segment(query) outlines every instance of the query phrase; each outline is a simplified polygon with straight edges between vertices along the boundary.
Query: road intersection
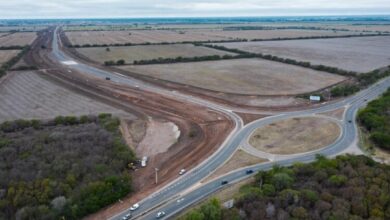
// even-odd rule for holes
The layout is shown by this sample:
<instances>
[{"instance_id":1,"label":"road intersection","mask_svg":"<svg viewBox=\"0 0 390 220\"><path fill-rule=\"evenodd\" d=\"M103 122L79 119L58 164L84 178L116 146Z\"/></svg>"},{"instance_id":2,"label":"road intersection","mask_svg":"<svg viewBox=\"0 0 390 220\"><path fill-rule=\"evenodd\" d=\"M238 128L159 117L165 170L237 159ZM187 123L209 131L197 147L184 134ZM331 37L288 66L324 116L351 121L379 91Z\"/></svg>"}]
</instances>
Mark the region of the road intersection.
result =
<instances>
[{"instance_id":1,"label":"road intersection","mask_svg":"<svg viewBox=\"0 0 390 220\"><path fill-rule=\"evenodd\" d=\"M104 78L109 77L111 81L133 87L139 88L147 92L151 92L158 93L204 106L223 113L232 119L235 123L235 127L229 136L216 152L196 167L177 179L153 194L139 202L140 206L137 210L133 212L133 217L141 219L154 219L157 212L162 210L167 214L162 218L166 219L171 217L185 208L227 185L221 185L221 181L228 181L230 184L241 180L250 176L245 172L247 168L255 171L271 169L276 164L283 166L289 166L296 162L310 162L314 160L316 154L321 154L327 156L334 156L343 151L356 141L357 135L357 126L355 122L356 114L359 108L363 107L368 101L376 98L384 92L390 85L390 78L385 79L349 98L336 102L325 104L315 108L300 111L284 112L279 112L271 116L257 120L244 126L242 119L230 109L225 106L221 105L196 97L165 89L149 83L113 72L100 69L77 61L61 50L61 43L59 35L59 27L53 33L51 59L70 70L74 70L100 78ZM255 129L281 120L297 117L303 117L338 109L347 106L344 118L340 123L342 127L340 137L332 144L316 151L282 157L275 161L256 165L231 172L221 177L207 183L199 183L231 157L234 153L248 138ZM110 219L120 219L131 211L128 209L114 216Z\"/></svg>"}]
</instances>

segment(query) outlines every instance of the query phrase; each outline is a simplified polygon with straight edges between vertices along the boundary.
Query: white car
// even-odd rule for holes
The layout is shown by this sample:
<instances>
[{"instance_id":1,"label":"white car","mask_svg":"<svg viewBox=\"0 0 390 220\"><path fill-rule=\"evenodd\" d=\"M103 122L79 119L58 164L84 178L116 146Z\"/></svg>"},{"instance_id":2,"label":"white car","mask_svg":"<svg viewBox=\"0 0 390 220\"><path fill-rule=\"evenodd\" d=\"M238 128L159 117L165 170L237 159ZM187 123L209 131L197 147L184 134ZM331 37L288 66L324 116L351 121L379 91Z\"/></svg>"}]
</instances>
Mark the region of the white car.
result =
<instances>
[{"instance_id":1,"label":"white car","mask_svg":"<svg viewBox=\"0 0 390 220\"><path fill-rule=\"evenodd\" d=\"M137 202L136 204L132 204L134 205L129 208L131 209L129 210L134 211L139 208L139 204Z\"/></svg>"},{"instance_id":2,"label":"white car","mask_svg":"<svg viewBox=\"0 0 390 220\"><path fill-rule=\"evenodd\" d=\"M129 213L125 215L122 219L123 220L128 220L132 217L131 213Z\"/></svg>"},{"instance_id":3,"label":"white car","mask_svg":"<svg viewBox=\"0 0 390 220\"><path fill-rule=\"evenodd\" d=\"M165 216L165 212L163 211L161 211L156 214L156 218L163 218L161 217Z\"/></svg>"},{"instance_id":4,"label":"white car","mask_svg":"<svg viewBox=\"0 0 390 220\"><path fill-rule=\"evenodd\" d=\"M179 173L179 175L183 175L186 171L185 169L181 169Z\"/></svg>"}]
</instances>

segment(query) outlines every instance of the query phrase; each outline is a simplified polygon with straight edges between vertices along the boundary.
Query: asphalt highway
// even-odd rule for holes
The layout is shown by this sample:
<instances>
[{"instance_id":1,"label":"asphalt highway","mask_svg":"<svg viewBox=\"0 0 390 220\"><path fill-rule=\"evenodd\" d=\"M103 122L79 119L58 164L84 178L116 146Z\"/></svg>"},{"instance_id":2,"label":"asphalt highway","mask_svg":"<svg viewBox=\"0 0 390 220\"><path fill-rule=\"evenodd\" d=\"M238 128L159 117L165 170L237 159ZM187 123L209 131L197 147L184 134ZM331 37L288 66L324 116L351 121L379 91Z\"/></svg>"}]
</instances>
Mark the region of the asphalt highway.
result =
<instances>
[{"instance_id":1,"label":"asphalt highway","mask_svg":"<svg viewBox=\"0 0 390 220\"><path fill-rule=\"evenodd\" d=\"M234 120L235 124L235 128L219 149L219 150L199 165L165 187L139 202L140 206L137 210L132 212L133 218L148 219L154 219L158 211L163 211L167 214L162 219L167 219L180 211L210 194L227 185L221 185L221 181L226 180L231 184L247 177L246 169L251 169L255 171L270 169L276 163L282 166L287 166L291 165L295 162L310 162L314 160L316 154L321 154L327 156L334 156L341 152L351 145L357 139L357 130L355 119L357 110L363 106L370 100L374 99L384 92L390 85L390 78L385 79L377 83L369 88L341 101L329 104L325 104L317 108L300 111L289 112L285 112L258 120L244 126L241 118L230 109L212 102L188 95L161 88L156 86L118 73L102 70L77 61L62 51L57 28L53 37L52 54L51 59L70 70L75 70L98 77L103 78L110 77L111 81L118 83L125 84L132 87L137 87L143 90L163 94L175 98L205 106L225 114ZM280 161L256 165L251 167L229 173L220 178L204 184L199 184L199 182L224 163L238 148L242 142L246 140L249 136L256 128L281 120L294 117L305 116L337 109L345 106L347 107L342 127L342 133L336 142L328 146L317 151L302 154ZM112 217L111 219L120 219L131 211L127 210ZM198 186L192 191L187 190L196 185Z\"/></svg>"}]
</instances>

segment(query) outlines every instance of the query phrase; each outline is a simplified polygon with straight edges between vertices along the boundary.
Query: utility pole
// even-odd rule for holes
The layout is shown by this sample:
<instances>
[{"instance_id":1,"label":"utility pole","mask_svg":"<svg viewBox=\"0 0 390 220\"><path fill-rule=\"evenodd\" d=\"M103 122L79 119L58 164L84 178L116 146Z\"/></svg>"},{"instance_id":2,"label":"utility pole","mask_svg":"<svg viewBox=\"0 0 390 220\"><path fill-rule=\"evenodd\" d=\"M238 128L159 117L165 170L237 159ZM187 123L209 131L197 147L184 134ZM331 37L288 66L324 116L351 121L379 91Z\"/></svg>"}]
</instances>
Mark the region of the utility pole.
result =
<instances>
[{"instance_id":1,"label":"utility pole","mask_svg":"<svg viewBox=\"0 0 390 220\"><path fill-rule=\"evenodd\" d=\"M159 183L158 182L158 173L159 169L157 168L155 168L155 184Z\"/></svg>"}]
</instances>

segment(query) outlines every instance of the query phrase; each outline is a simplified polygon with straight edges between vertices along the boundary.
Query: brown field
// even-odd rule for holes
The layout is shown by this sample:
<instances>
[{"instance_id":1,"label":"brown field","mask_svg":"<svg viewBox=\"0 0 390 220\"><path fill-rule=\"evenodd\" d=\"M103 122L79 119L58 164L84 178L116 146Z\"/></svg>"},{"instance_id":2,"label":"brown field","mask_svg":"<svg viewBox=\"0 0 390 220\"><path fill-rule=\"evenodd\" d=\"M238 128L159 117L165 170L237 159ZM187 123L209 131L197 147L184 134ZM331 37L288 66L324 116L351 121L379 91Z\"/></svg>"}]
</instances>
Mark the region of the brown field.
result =
<instances>
[{"instance_id":1,"label":"brown field","mask_svg":"<svg viewBox=\"0 0 390 220\"><path fill-rule=\"evenodd\" d=\"M334 142L340 134L340 127L334 122L324 118L307 117L303 118L295 118L283 120L258 129L254 132L250 138L249 143L250 144L257 149L268 153L277 154L290 154L301 153L316 150L326 146Z\"/></svg>"},{"instance_id":2,"label":"brown field","mask_svg":"<svg viewBox=\"0 0 390 220\"><path fill-rule=\"evenodd\" d=\"M249 40L258 39L263 39L286 38L310 37L326 36L330 36L351 35L355 35L360 34L356 32L340 31L333 32L335 31L319 30L308 30L288 29L283 30L245 30L233 31L211 30L193 31L190 33L197 33L199 32L206 36L215 37L220 37L233 40L234 39L245 39Z\"/></svg>"},{"instance_id":3,"label":"brown field","mask_svg":"<svg viewBox=\"0 0 390 220\"><path fill-rule=\"evenodd\" d=\"M335 67L346 70L360 72L367 72L374 69L390 65L390 36L384 36L382 37L366 37L348 38L326 39L296 40L277 41L257 42L230 43L218 44L230 48L235 48L251 52L258 53L269 54L281 57L293 59L300 61L307 61L313 64L320 64Z\"/></svg>"},{"instance_id":4,"label":"brown field","mask_svg":"<svg viewBox=\"0 0 390 220\"><path fill-rule=\"evenodd\" d=\"M0 26L0 30L1 32L10 31L39 31L44 29L48 27L47 26L31 25L28 25L24 26Z\"/></svg>"},{"instance_id":5,"label":"brown field","mask_svg":"<svg viewBox=\"0 0 390 220\"><path fill-rule=\"evenodd\" d=\"M322 36L334 36L352 34L360 34L357 32L337 31L337 32L332 31L314 30L297 30L293 29L285 30L258 30L236 31L224 31L221 29L174 29L170 30L141 30L113 31L81 31L65 32L70 41L73 45L94 44L115 44L132 43L136 44L145 43L179 42L192 41L210 41L241 39L269 39L281 37L284 38L309 37Z\"/></svg>"},{"instance_id":6,"label":"brown field","mask_svg":"<svg viewBox=\"0 0 390 220\"><path fill-rule=\"evenodd\" d=\"M9 34L8 32L0 32L0 38Z\"/></svg>"},{"instance_id":7,"label":"brown field","mask_svg":"<svg viewBox=\"0 0 390 220\"><path fill-rule=\"evenodd\" d=\"M103 61L124 59L127 63L131 63L136 60L148 60L160 58L160 57L165 58L188 57L202 56L215 55L224 55L228 54L232 55L233 53L226 52L205 47L198 46L194 46L191 44L177 44L173 45L156 45L140 46L118 47L110 47L110 51L106 51L106 48L102 47L85 48L81 48L77 49L78 52L87 57L91 59L99 62L104 63Z\"/></svg>"},{"instance_id":8,"label":"brown field","mask_svg":"<svg viewBox=\"0 0 390 220\"><path fill-rule=\"evenodd\" d=\"M43 119L52 118L61 115L81 115L96 114L104 112L112 113L119 116L124 116L131 119L135 117L128 113L114 108L108 105L98 102L79 94L64 88L48 80L33 72L15 72L10 74L7 80L0 84L0 121L20 119L20 118L29 119Z\"/></svg>"},{"instance_id":9,"label":"brown field","mask_svg":"<svg viewBox=\"0 0 390 220\"><path fill-rule=\"evenodd\" d=\"M0 65L6 62L15 56L21 51L19 50L0 50Z\"/></svg>"},{"instance_id":10,"label":"brown field","mask_svg":"<svg viewBox=\"0 0 390 220\"><path fill-rule=\"evenodd\" d=\"M126 70L157 78L211 90L230 93L245 94L275 95L300 94L320 89L342 81L344 77L323 72L316 71L309 69L281 63L258 59L237 59L233 60L228 60L204 62L153 65L127 66L120 67Z\"/></svg>"},{"instance_id":11,"label":"brown field","mask_svg":"<svg viewBox=\"0 0 390 220\"><path fill-rule=\"evenodd\" d=\"M31 44L34 41L37 36L38 35L34 32L19 32L6 36L0 38L0 46L22 46Z\"/></svg>"},{"instance_id":12,"label":"brown field","mask_svg":"<svg viewBox=\"0 0 390 220\"><path fill-rule=\"evenodd\" d=\"M390 25L355 25L342 24L338 25L330 25L326 27L333 28L338 28L347 29L353 31L363 31L380 32L390 32Z\"/></svg>"},{"instance_id":13,"label":"brown field","mask_svg":"<svg viewBox=\"0 0 390 220\"><path fill-rule=\"evenodd\" d=\"M195 41L222 40L226 39L222 37L212 37L206 36L201 33L190 33L177 31L167 30L132 30L130 31L85 31L69 32L65 32L70 41L73 45L94 44L101 44L132 43L136 44L145 43L151 43L174 42Z\"/></svg>"}]
</instances>

